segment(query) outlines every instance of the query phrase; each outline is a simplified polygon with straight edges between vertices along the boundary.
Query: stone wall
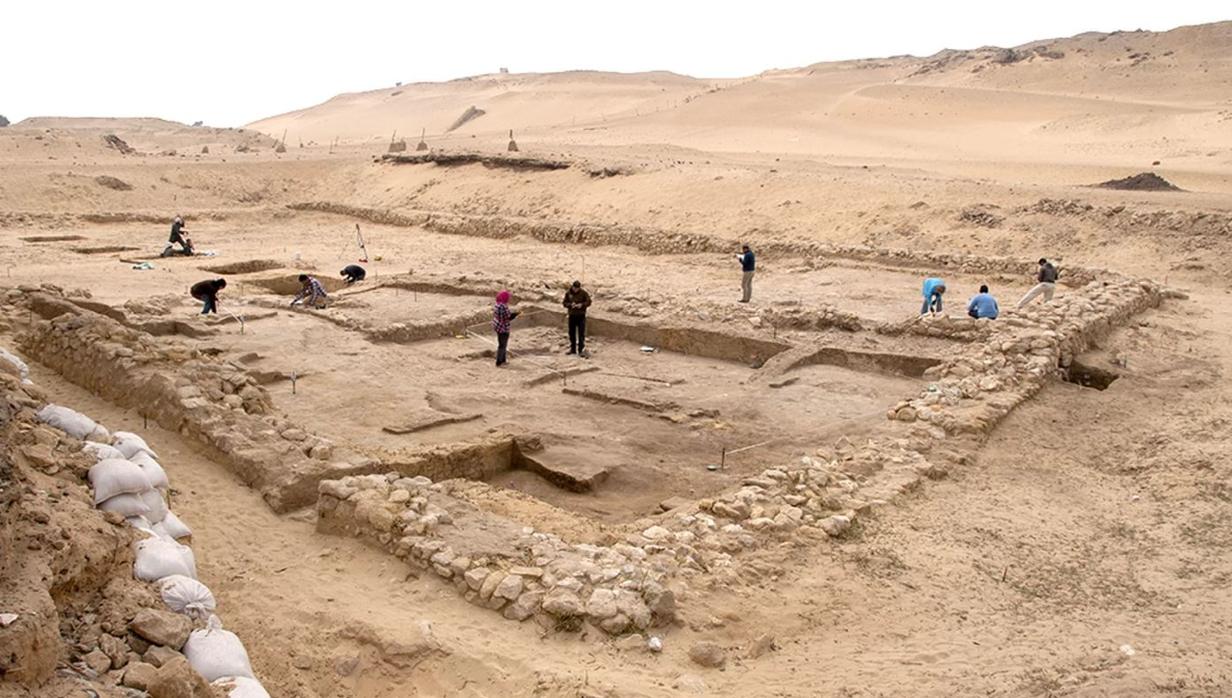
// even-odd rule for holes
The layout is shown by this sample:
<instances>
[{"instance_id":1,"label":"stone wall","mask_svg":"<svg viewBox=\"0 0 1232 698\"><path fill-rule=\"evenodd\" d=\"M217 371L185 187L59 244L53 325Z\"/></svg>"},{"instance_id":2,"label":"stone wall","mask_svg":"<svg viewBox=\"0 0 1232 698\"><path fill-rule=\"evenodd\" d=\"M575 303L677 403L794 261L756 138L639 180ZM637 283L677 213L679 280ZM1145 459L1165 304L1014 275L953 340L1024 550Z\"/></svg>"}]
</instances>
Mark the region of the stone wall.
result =
<instances>
[{"instance_id":1,"label":"stone wall","mask_svg":"<svg viewBox=\"0 0 1232 698\"><path fill-rule=\"evenodd\" d=\"M245 483L261 491L272 508L282 512L312 503L318 481L327 477L337 477L373 466L371 460L358 456L339 462L333 444L274 414L268 394L243 368L173 341L161 340L46 292L20 289L7 292L6 299L29 308L30 324L18 339L25 353L60 373L63 377L120 406L130 408L167 429L176 431L201 443L216 460L229 466Z\"/></svg>"},{"instance_id":2,"label":"stone wall","mask_svg":"<svg viewBox=\"0 0 1232 698\"><path fill-rule=\"evenodd\" d=\"M700 233L674 232L655 228L484 215L470 215L447 212L410 210L405 212L361 207L337 202L314 201L287 205L292 210L327 212L394 226L419 227L441 233L500 239L524 237L554 244L612 245L627 246L651 254L716 253L733 251L734 241ZM883 248L858 245L844 245L800 240L786 233L753 235L740 241L750 243L759 253L767 256L815 258L821 260L840 259L937 271L1032 276L1037 269L1036 260L968 254L950 254L925 250ZM1064 284L1084 284L1094 279L1117 276L1108 271L1065 266L1063 280Z\"/></svg>"},{"instance_id":3,"label":"stone wall","mask_svg":"<svg viewBox=\"0 0 1232 698\"><path fill-rule=\"evenodd\" d=\"M392 473L352 477L321 483L318 504L318 531L359 536L414 566L452 584L469 601L501 613L505 618L521 621L533 618L547 627L576 629L584 621L613 634L641 631L675 619L675 596L660 581L669 569L656 563L644 548L627 544L604 546L567 543L557 535L540 532L482 510L450 494L451 482L434 483L426 477L408 478Z\"/></svg>"}]
</instances>

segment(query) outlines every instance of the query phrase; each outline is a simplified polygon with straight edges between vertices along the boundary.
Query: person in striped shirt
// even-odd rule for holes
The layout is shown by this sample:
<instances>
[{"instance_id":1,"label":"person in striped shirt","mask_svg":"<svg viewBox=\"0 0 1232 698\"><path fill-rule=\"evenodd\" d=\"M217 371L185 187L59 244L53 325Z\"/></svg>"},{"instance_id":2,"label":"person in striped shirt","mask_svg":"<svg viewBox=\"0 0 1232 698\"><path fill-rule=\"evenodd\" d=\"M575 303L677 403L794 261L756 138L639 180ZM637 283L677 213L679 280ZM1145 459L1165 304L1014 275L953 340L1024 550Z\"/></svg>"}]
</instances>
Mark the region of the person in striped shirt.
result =
<instances>
[{"instance_id":1,"label":"person in striped shirt","mask_svg":"<svg viewBox=\"0 0 1232 698\"><path fill-rule=\"evenodd\" d=\"M328 298L327 294L322 284L314 277L304 274L300 274L298 278L301 284L301 289L290 303L291 307L306 299L308 305L319 309L324 307Z\"/></svg>"},{"instance_id":2,"label":"person in striped shirt","mask_svg":"<svg viewBox=\"0 0 1232 698\"><path fill-rule=\"evenodd\" d=\"M496 354L496 366L501 367L507 363L507 352L511 323L519 315L518 311L511 311L508 306L512 294L507 290L502 290L497 294L493 312L492 326L498 340L498 346Z\"/></svg>"}]
</instances>

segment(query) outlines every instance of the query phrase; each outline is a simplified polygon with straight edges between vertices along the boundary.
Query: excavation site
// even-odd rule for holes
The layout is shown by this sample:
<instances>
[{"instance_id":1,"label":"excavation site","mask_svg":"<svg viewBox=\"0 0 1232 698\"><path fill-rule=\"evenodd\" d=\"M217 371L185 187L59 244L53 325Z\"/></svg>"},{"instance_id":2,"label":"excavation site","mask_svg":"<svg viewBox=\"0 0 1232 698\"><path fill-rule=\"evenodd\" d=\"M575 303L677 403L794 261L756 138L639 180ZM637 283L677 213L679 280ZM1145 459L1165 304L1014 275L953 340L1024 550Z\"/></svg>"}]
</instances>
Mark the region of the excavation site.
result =
<instances>
[{"instance_id":1,"label":"excavation site","mask_svg":"<svg viewBox=\"0 0 1232 698\"><path fill-rule=\"evenodd\" d=\"M1232 412L1226 295L1232 232L1232 128L1209 94L1227 98L1229 23L1154 32L1085 34L1034 47L818 65L713 82L667 73L512 73L342 95L321 105L227 129L148 119L31 117L0 129L0 659L0 696L167 698L293 696L1072 696L1232 694L1223 645L1232 617L1228 443ZM1101 101L1080 92L1127 52L1148 56ZM1224 77L1179 81L1197 63ZM825 98L826 114L799 111Z\"/></svg>"}]
</instances>

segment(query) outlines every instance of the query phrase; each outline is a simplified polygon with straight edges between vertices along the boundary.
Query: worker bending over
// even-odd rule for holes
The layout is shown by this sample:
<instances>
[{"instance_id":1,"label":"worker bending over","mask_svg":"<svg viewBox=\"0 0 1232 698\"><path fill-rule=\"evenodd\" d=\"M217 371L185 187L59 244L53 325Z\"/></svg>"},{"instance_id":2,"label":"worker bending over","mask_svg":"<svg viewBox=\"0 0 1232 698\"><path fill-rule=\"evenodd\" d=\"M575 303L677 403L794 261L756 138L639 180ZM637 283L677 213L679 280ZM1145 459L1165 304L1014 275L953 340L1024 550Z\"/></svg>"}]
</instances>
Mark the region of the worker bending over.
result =
<instances>
[{"instance_id":1,"label":"worker bending over","mask_svg":"<svg viewBox=\"0 0 1232 698\"><path fill-rule=\"evenodd\" d=\"M1021 309L1042 293L1045 303L1051 302L1054 294L1059 272L1046 258L1041 258L1038 263L1037 284L1027 292L1019 302L1017 307Z\"/></svg>"},{"instance_id":2,"label":"worker bending over","mask_svg":"<svg viewBox=\"0 0 1232 698\"><path fill-rule=\"evenodd\" d=\"M923 283L922 292L924 301L920 313L921 316L931 314L936 315L942 312L943 304L942 297L946 290L945 282L941 278L929 277Z\"/></svg>"},{"instance_id":3,"label":"worker bending over","mask_svg":"<svg viewBox=\"0 0 1232 698\"><path fill-rule=\"evenodd\" d=\"M165 246L160 256L165 257L175 254L190 256L194 254L191 240L183 235L186 231L182 217L178 215L173 219L169 240ZM174 244L178 244L182 247L178 252L174 250Z\"/></svg>"},{"instance_id":4,"label":"worker bending over","mask_svg":"<svg viewBox=\"0 0 1232 698\"><path fill-rule=\"evenodd\" d=\"M366 271L358 265L352 264L341 270L340 275L345 278L347 285L366 279Z\"/></svg>"},{"instance_id":5,"label":"worker bending over","mask_svg":"<svg viewBox=\"0 0 1232 698\"><path fill-rule=\"evenodd\" d=\"M307 305L319 309L324 307L328 298L327 294L322 284L314 277L309 276L305 274L300 274L298 278L301 284L301 289L290 303L293 306L302 301L307 299Z\"/></svg>"},{"instance_id":6,"label":"worker bending over","mask_svg":"<svg viewBox=\"0 0 1232 698\"><path fill-rule=\"evenodd\" d=\"M217 314L218 298L218 293L228 284L225 278L220 278L200 281L192 286L190 290L191 297L203 302L203 308L201 312L203 315L211 313Z\"/></svg>"}]
</instances>

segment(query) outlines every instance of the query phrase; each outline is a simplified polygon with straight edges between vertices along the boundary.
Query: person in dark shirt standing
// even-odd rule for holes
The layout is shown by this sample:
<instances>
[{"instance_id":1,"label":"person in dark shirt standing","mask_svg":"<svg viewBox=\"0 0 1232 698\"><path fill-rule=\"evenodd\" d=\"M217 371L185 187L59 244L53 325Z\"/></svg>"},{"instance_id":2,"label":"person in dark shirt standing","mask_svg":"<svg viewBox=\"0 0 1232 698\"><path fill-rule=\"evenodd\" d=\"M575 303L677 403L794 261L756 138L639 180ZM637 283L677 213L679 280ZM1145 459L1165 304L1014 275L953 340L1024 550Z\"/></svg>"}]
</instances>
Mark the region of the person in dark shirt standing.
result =
<instances>
[{"instance_id":1,"label":"person in dark shirt standing","mask_svg":"<svg viewBox=\"0 0 1232 698\"><path fill-rule=\"evenodd\" d=\"M566 292L562 303L568 310L568 332L570 344L570 348L567 354L584 355L586 326L586 316L587 310L591 303L590 295L582 286L580 281L574 281L572 285Z\"/></svg>"},{"instance_id":2,"label":"person in dark shirt standing","mask_svg":"<svg viewBox=\"0 0 1232 698\"><path fill-rule=\"evenodd\" d=\"M203 302L202 314L217 313L218 299L218 294L227 284L226 279L222 278L199 281L191 287L190 292L193 298Z\"/></svg>"},{"instance_id":3,"label":"person in dark shirt standing","mask_svg":"<svg viewBox=\"0 0 1232 698\"><path fill-rule=\"evenodd\" d=\"M1042 293L1045 303L1052 301L1059 273L1055 266L1045 258L1041 258L1038 263L1039 269L1037 276L1037 285L1030 289L1019 302L1017 306L1020 310Z\"/></svg>"},{"instance_id":4,"label":"person in dark shirt standing","mask_svg":"<svg viewBox=\"0 0 1232 698\"><path fill-rule=\"evenodd\" d=\"M347 266L341 270L340 275L345 278L348 285L364 280L366 277L366 271L358 265L353 264Z\"/></svg>"},{"instance_id":5,"label":"person in dark shirt standing","mask_svg":"<svg viewBox=\"0 0 1232 698\"><path fill-rule=\"evenodd\" d=\"M746 303L750 302L752 294L753 279L755 272L755 256L748 244L742 245L742 253L735 257L740 261L742 272L742 279L741 283L742 295L740 302Z\"/></svg>"}]
</instances>

